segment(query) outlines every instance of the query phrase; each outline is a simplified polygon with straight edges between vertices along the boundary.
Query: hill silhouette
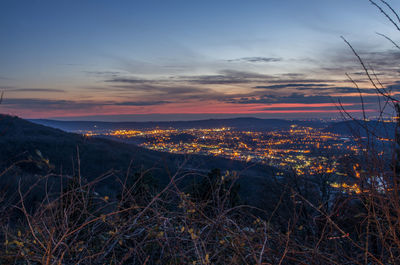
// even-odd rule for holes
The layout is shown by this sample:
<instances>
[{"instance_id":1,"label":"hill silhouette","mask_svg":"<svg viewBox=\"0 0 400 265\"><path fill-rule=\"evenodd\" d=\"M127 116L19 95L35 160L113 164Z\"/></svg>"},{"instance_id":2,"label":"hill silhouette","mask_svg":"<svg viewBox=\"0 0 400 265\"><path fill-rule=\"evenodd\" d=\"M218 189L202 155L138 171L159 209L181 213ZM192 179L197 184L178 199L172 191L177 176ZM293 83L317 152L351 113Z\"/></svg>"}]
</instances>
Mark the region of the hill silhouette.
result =
<instances>
[{"instance_id":1,"label":"hill silhouette","mask_svg":"<svg viewBox=\"0 0 400 265\"><path fill-rule=\"evenodd\" d=\"M371 120L372 121L352 120L347 121L337 122L328 125L327 127L322 130L333 133L345 136L360 137L366 137L367 135L371 135L384 138L393 138L395 133L396 123L392 122L382 122Z\"/></svg>"},{"instance_id":2,"label":"hill silhouette","mask_svg":"<svg viewBox=\"0 0 400 265\"><path fill-rule=\"evenodd\" d=\"M264 119L248 117L242 117L244 118L222 119L212 119L192 121L167 121L157 122L105 122L83 121L65 121L42 119L37 119L29 120L35 123L61 129L67 131L90 130L96 129L101 130L132 129L144 129L157 127L162 129L171 128L181 129L194 128L209 128L228 127L249 130L261 130L284 129L289 127L294 124L308 126L322 126L322 123L317 121L294 121L279 119Z\"/></svg>"}]
</instances>

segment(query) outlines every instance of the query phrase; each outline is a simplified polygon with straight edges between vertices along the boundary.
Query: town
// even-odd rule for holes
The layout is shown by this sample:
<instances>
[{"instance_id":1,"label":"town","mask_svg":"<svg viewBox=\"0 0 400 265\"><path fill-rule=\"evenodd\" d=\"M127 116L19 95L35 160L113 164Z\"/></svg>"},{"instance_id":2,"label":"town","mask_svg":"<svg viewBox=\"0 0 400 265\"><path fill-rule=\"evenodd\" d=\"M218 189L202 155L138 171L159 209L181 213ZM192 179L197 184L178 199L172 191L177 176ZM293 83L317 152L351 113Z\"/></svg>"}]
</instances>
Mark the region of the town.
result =
<instances>
[{"instance_id":1,"label":"town","mask_svg":"<svg viewBox=\"0 0 400 265\"><path fill-rule=\"evenodd\" d=\"M250 163L262 163L286 170L294 170L297 175L329 173L341 174L340 169L340 162L343 157L353 157L359 154L360 148L353 139L316 128L293 125L288 129L280 129L265 131L247 131L223 127L219 128L163 129L155 128L151 129L117 130L98 132L87 131L83 133L87 136L106 136L118 139L122 141L135 144L148 149L179 154L193 154L213 156L220 156L225 158L243 161Z\"/></svg>"}]
</instances>

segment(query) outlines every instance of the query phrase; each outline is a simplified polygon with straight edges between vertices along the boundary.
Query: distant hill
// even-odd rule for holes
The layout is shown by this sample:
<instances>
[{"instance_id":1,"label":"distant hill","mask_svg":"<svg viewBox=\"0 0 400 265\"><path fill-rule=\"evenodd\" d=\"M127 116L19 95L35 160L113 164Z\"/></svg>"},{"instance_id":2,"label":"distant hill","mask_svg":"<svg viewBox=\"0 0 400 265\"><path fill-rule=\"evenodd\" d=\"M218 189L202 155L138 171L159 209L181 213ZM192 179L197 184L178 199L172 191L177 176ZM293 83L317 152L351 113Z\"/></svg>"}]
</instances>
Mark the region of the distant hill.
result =
<instances>
[{"instance_id":1,"label":"distant hill","mask_svg":"<svg viewBox=\"0 0 400 265\"><path fill-rule=\"evenodd\" d=\"M242 172L240 182L242 187L241 192L248 202L263 192L262 185L274 175L277 170L271 167L257 164L250 165L237 161L220 158L195 155L189 157L180 155L152 151L133 145L116 142L106 139L94 138L67 132L37 124L15 117L0 115L0 172L17 161L26 160L49 160L49 164L55 166L51 170L38 168L30 162L18 164L17 169L10 173L6 182L4 176L0 179L4 187L5 183L15 189L17 180L23 176L27 178L35 178L46 172L60 173L71 175L78 171L77 152L79 148L80 166L80 171L83 177L90 181L109 170L114 170L116 178L123 178L132 162L131 173L143 169L152 169L152 175L158 180L161 185L166 184L169 180L168 171L174 173L181 164L186 161L183 170L190 172L199 172L206 173L215 168L225 170ZM102 193L113 194L118 188L115 177L105 181L99 188Z\"/></svg>"},{"instance_id":2,"label":"distant hill","mask_svg":"<svg viewBox=\"0 0 400 265\"><path fill-rule=\"evenodd\" d=\"M287 128L294 124L301 125L319 127L323 126L322 122L312 121L294 121L279 119L262 119L249 117L249 118L217 119L213 119L193 121L146 122L104 122L82 121L63 121L40 119L29 120L35 123L61 129L67 131L90 130L104 130L127 129L142 129L159 127L163 129L168 128L175 128L179 129L192 128L212 128L227 127L250 130L269 130L279 128Z\"/></svg>"},{"instance_id":3,"label":"distant hill","mask_svg":"<svg viewBox=\"0 0 400 265\"><path fill-rule=\"evenodd\" d=\"M359 120L353 120L349 121L346 121L333 123L328 125L323 131L339 134L345 136L365 137L368 133L379 137L386 138L393 138L395 130L396 124L393 122L388 122L366 121L366 122Z\"/></svg>"}]
</instances>

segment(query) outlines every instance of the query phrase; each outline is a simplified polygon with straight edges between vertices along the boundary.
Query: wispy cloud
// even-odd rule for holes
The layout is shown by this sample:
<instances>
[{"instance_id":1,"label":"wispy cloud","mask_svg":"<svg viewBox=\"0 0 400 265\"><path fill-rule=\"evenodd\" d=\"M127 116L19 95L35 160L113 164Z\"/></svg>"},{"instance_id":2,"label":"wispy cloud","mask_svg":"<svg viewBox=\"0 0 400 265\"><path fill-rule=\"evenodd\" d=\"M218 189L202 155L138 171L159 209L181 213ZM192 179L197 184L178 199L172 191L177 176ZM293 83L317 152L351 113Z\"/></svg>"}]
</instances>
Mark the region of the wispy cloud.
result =
<instances>
[{"instance_id":1,"label":"wispy cloud","mask_svg":"<svg viewBox=\"0 0 400 265\"><path fill-rule=\"evenodd\" d=\"M104 82L113 83L120 83L137 84L150 83L154 83L157 81L155 80L143 79L132 77L125 77L127 78L121 77L114 77L116 78L109 79L104 81Z\"/></svg>"},{"instance_id":2,"label":"wispy cloud","mask_svg":"<svg viewBox=\"0 0 400 265\"><path fill-rule=\"evenodd\" d=\"M334 97L327 95L309 95L297 93L292 93L288 95L267 94L260 96L234 98L224 99L225 102L237 104L284 104L301 103L305 104L328 103L338 103L339 98ZM346 97L340 97L340 101L343 103L359 103L361 99L357 96L348 96ZM377 99L374 97L364 97L364 103L376 103Z\"/></svg>"},{"instance_id":3,"label":"wispy cloud","mask_svg":"<svg viewBox=\"0 0 400 265\"><path fill-rule=\"evenodd\" d=\"M9 88L11 89L7 89L7 91L14 92L42 92L59 93L65 93L66 91L62 89L46 88Z\"/></svg>"},{"instance_id":4,"label":"wispy cloud","mask_svg":"<svg viewBox=\"0 0 400 265\"><path fill-rule=\"evenodd\" d=\"M229 62L240 62L257 63L262 63L279 62L284 60L282 58L272 57L244 57L240 58L227 60Z\"/></svg>"},{"instance_id":5,"label":"wispy cloud","mask_svg":"<svg viewBox=\"0 0 400 265\"><path fill-rule=\"evenodd\" d=\"M301 90L301 89L318 88L326 87L330 86L328 84L314 83L305 84L303 83L292 83L290 84L281 84L277 85L261 86L256 86L253 88L257 89L272 90L288 88L295 88Z\"/></svg>"},{"instance_id":6,"label":"wispy cloud","mask_svg":"<svg viewBox=\"0 0 400 265\"><path fill-rule=\"evenodd\" d=\"M299 83L297 84L284 84L264 86L255 86L254 89L263 91L267 91L271 90L276 91L281 91L285 89L289 89L299 91L303 91L303 93L315 94L348 93L354 93L354 92L358 93L357 87L345 86L332 86L332 84L317 83L313 83L307 84ZM363 94L373 94L377 92L373 89L369 88L361 88ZM388 86L395 89L398 86Z\"/></svg>"},{"instance_id":7,"label":"wispy cloud","mask_svg":"<svg viewBox=\"0 0 400 265\"><path fill-rule=\"evenodd\" d=\"M188 101L216 101L239 104L258 104L281 103L324 103L333 102L335 98L328 95L334 94L357 93L356 87L348 86L337 86L338 81L309 78L304 74L297 73L277 75L267 75L254 72L231 70L221 70L217 75L178 76L171 78L162 78L149 80L133 76L129 77L119 76L104 80L108 90L118 89L125 97L131 93L135 93L136 96L141 95L142 99L155 102L159 101L173 103L180 103ZM227 90L221 90L220 87L229 88L230 85L236 85L244 87L241 92L237 92L233 93ZM362 88L365 94L373 94L374 90L366 88ZM346 97L346 101L357 100L360 98ZM268 85L261 85L266 82Z\"/></svg>"},{"instance_id":8,"label":"wispy cloud","mask_svg":"<svg viewBox=\"0 0 400 265\"><path fill-rule=\"evenodd\" d=\"M85 73L89 75L102 76L113 76L122 74L122 72L118 71L82 71Z\"/></svg>"},{"instance_id":9,"label":"wispy cloud","mask_svg":"<svg viewBox=\"0 0 400 265\"><path fill-rule=\"evenodd\" d=\"M5 98L2 103L4 107L18 109L47 110L74 110L78 109L82 110L89 109L100 108L104 106L148 106L161 105L166 104L171 102L161 100L157 101L92 101L86 101L64 100L41 99L27 98Z\"/></svg>"},{"instance_id":10,"label":"wispy cloud","mask_svg":"<svg viewBox=\"0 0 400 265\"><path fill-rule=\"evenodd\" d=\"M222 70L216 75L208 75L186 76L179 76L180 80L186 81L191 83L202 84L241 84L257 82L277 79L274 76L250 72L231 70Z\"/></svg>"},{"instance_id":11,"label":"wispy cloud","mask_svg":"<svg viewBox=\"0 0 400 265\"><path fill-rule=\"evenodd\" d=\"M357 82L363 83L367 82L365 73L357 58L348 47L344 46L333 50L326 54L325 60L316 63L315 71L321 74L326 74L342 76L347 73L358 78ZM373 75L383 79L398 78L399 72L397 65L400 58L400 51L396 49L376 50L378 49L369 47L367 48L363 47L359 48L358 45L354 45L354 49L355 49L367 68L371 73Z\"/></svg>"}]
</instances>

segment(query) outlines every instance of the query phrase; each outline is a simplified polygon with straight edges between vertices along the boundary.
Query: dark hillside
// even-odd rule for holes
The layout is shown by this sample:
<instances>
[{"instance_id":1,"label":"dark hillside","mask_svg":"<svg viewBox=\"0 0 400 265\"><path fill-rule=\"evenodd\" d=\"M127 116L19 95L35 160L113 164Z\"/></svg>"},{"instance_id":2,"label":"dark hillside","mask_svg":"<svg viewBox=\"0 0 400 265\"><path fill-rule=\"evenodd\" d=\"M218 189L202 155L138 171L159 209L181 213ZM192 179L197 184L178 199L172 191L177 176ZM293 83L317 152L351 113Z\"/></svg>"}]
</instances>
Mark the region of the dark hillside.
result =
<instances>
[{"instance_id":1,"label":"dark hillside","mask_svg":"<svg viewBox=\"0 0 400 265\"><path fill-rule=\"evenodd\" d=\"M394 122L384 122L386 123L375 121L350 120L341 122L333 123L327 126L324 130L325 131L334 133L346 136L364 137L368 135L373 135L384 138L393 138L396 125Z\"/></svg>"}]
</instances>

